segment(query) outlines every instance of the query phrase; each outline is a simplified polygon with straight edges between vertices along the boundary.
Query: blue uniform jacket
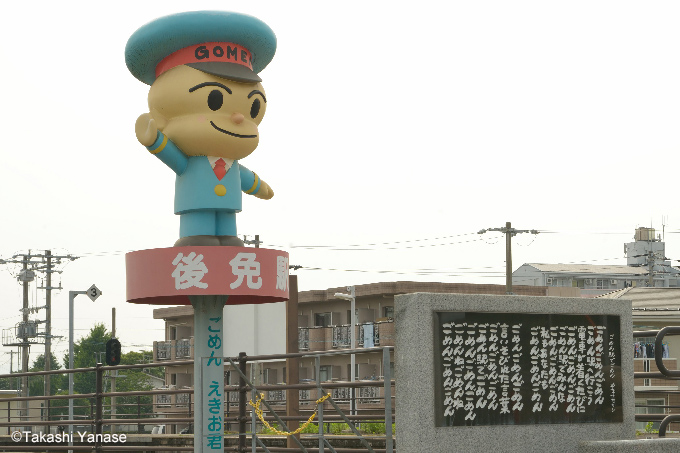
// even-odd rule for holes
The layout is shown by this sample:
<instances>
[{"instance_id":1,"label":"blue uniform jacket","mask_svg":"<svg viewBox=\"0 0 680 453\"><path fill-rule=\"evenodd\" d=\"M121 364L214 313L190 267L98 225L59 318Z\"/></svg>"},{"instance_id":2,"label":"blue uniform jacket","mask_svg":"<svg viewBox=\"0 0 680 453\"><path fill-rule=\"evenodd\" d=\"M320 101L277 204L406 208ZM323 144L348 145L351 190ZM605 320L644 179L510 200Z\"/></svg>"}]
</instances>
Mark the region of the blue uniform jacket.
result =
<instances>
[{"instance_id":1,"label":"blue uniform jacket","mask_svg":"<svg viewBox=\"0 0 680 453\"><path fill-rule=\"evenodd\" d=\"M216 176L209 161L206 156L187 156L162 133L158 132L157 141L147 149L173 170L176 174L174 211L176 215L192 211L203 210L223 210L233 212L240 212L242 208L242 191L249 194L256 193L260 187L260 181L257 175L235 161L224 177L220 181Z\"/></svg>"}]
</instances>

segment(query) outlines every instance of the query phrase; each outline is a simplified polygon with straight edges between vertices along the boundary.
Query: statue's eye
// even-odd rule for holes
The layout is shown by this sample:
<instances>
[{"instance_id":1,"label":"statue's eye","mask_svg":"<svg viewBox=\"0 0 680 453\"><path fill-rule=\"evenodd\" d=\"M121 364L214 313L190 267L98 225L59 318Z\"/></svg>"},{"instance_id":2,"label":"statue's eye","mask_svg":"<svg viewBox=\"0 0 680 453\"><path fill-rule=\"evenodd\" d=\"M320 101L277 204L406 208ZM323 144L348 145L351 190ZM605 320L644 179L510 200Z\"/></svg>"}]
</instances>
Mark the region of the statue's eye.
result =
<instances>
[{"instance_id":1,"label":"statue's eye","mask_svg":"<svg viewBox=\"0 0 680 453\"><path fill-rule=\"evenodd\" d=\"M255 99L252 104L250 114L251 118L256 118L259 113L261 105L260 101L259 99Z\"/></svg>"},{"instance_id":2,"label":"statue's eye","mask_svg":"<svg viewBox=\"0 0 680 453\"><path fill-rule=\"evenodd\" d=\"M214 111L220 109L223 104L223 95L221 91L217 90L213 90L209 93L207 102L210 109Z\"/></svg>"}]
</instances>

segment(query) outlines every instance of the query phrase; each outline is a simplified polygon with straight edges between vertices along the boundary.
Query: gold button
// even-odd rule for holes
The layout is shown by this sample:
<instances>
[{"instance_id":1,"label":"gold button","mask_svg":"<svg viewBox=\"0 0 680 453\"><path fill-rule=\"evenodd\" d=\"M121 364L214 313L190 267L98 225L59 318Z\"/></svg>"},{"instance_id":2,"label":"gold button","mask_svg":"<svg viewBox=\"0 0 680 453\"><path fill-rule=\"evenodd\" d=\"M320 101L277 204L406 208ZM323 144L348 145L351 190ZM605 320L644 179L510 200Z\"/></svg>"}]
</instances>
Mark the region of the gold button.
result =
<instances>
[{"instance_id":1,"label":"gold button","mask_svg":"<svg viewBox=\"0 0 680 453\"><path fill-rule=\"evenodd\" d=\"M216 185L214 190L217 196L225 196L227 191L224 185L219 184L217 185Z\"/></svg>"}]
</instances>

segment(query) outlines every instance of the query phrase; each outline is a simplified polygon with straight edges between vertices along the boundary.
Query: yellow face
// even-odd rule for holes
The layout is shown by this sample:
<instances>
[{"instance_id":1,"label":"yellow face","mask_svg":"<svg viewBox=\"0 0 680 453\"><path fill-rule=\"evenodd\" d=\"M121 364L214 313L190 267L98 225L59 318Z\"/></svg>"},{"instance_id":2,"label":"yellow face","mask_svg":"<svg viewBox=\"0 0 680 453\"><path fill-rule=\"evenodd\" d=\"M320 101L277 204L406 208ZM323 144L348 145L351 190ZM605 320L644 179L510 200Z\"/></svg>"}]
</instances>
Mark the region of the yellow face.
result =
<instances>
[{"instance_id":1,"label":"yellow face","mask_svg":"<svg viewBox=\"0 0 680 453\"><path fill-rule=\"evenodd\" d=\"M150 112L159 130L181 149L187 155L208 155L240 160L252 153L259 143L258 127L266 111L266 101L264 91L260 83L245 83L233 81L205 73L187 66L182 65L163 73L151 86L148 99Z\"/></svg>"}]
</instances>

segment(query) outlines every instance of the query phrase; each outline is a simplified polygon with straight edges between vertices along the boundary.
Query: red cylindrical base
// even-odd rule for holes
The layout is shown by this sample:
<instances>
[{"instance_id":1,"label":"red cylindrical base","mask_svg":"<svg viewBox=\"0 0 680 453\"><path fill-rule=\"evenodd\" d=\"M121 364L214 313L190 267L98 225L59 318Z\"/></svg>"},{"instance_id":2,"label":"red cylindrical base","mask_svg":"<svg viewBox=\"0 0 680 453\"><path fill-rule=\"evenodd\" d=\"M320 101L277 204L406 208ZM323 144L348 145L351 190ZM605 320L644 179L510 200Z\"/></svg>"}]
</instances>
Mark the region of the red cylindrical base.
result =
<instances>
[{"instance_id":1,"label":"red cylindrical base","mask_svg":"<svg viewBox=\"0 0 680 453\"><path fill-rule=\"evenodd\" d=\"M126 253L126 273L127 301L133 303L164 305L190 305L189 295L226 295L228 305L276 302L288 300L288 252L259 248L233 247L192 246L144 250Z\"/></svg>"}]
</instances>

